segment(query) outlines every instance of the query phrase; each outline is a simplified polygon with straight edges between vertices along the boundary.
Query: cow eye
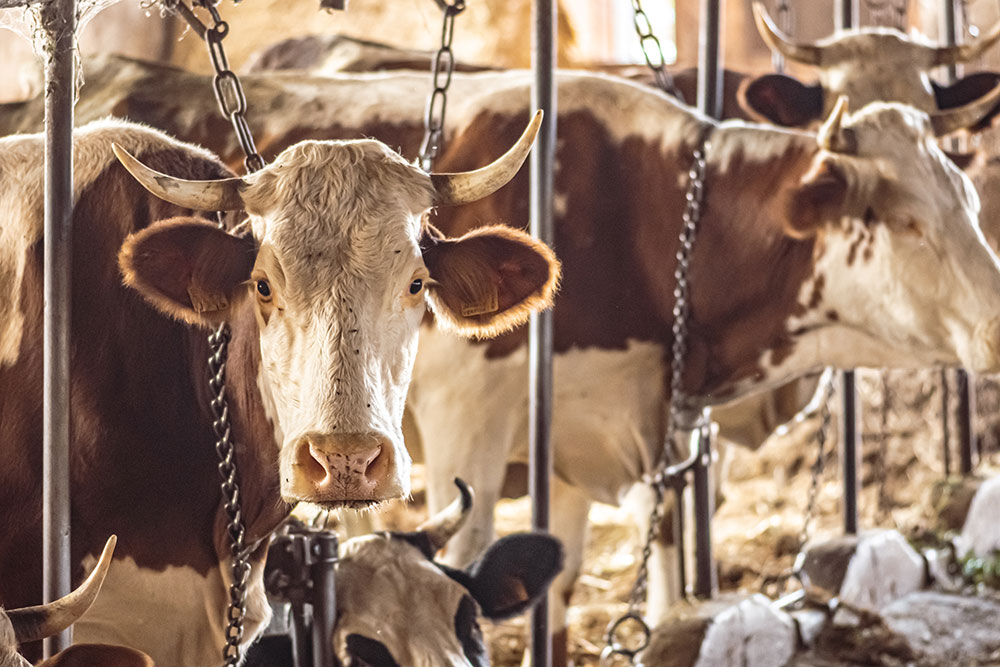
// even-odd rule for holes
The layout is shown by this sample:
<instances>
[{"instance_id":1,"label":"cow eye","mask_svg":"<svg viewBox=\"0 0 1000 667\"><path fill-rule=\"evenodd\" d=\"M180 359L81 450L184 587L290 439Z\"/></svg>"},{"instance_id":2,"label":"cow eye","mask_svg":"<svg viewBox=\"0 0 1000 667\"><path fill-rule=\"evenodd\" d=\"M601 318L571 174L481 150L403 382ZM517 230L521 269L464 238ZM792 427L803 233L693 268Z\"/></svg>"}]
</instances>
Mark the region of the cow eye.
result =
<instances>
[{"instance_id":1,"label":"cow eye","mask_svg":"<svg viewBox=\"0 0 1000 667\"><path fill-rule=\"evenodd\" d=\"M347 636L346 646L349 657L349 667L400 667L394 659L388 649L382 642L354 633Z\"/></svg>"},{"instance_id":2,"label":"cow eye","mask_svg":"<svg viewBox=\"0 0 1000 667\"><path fill-rule=\"evenodd\" d=\"M423 279L416 279L411 282L409 289L409 293L414 295L418 294L422 290L423 286Z\"/></svg>"},{"instance_id":3,"label":"cow eye","mask_svg":"<svg viewBox=\"0 0 1000 667\"><path fill-rule=\"evenodd\" d=\"M265 299L270 298L271 294L271 288L266 280L258 280L256 283L256 289L259 295Z\"/></svg>"}]
</instances>

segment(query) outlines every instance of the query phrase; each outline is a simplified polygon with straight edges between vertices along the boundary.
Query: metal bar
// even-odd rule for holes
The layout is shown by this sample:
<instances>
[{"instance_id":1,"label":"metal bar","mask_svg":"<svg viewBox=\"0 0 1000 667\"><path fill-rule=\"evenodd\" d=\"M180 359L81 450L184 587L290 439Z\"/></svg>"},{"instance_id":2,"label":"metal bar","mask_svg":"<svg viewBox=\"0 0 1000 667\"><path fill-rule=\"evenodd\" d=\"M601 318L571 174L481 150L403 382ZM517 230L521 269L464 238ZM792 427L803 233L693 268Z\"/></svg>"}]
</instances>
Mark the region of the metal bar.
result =
<instances>
[{"instance_id":1,"label":"metal bar","mask_svg":"<svg viewBox=\"0 0 1000 667\"><path fill-rule=\"evenodd\" d=\"M858 0L835 0L834 6L835 14L835 29L840 30L853 28L859 26L859 9Z\"/></svg>"},{"instance_id":2,"label":"metal bar","mask_svg":"<svg viewBox=\"0 0 1000 667\"><path fill-rule=\"evenodd\" d=\"M677 554L678 580L682 595L686 595L687 585L687 572L685 543L686 539L685 530L685 516L684 501L685 475L681 475L674 478L671 487L674 498L673 517L673 536Z\"/></svg>"},{"instance_id":3,"label":"metal bar","mask_svg":"<svg viewBox=\"0 0 1000 667\"><path fill-rule=\"evenodd\" d=\"M554 246L553 211L554 171L557 119L557 100L555 86L556 46L556 4L551 0L534 0L532 7L532 66L531 107L544 111L544 120L530 156L530 224L532 234L550 247ZM551 440L553 374L552 364L553 318L551 310L531 316L529 327L529 471L532 506L532 529L546 533L549 529L550 478L552 473ZM533 609L531 620L531 664L535 667L549 667L553 659L548 618L548 600L544 599Z\"/></svg>"},{"instance_id":4,"label":"metal bar","mask_svg":"<svg viewBox=\"0 0 1000 667\"><path fill-rule=\"evenodd\" d=\"M949 394L948 373L947 368L940 371L942 416L942 450L944 471L946 477L950 476L952 467L951 460L950 435L950 426L949 422L950 404Z\"/></svg>"},{"instance_id":5,"label":"metal bar","mask_svg":"<svg viewBox=\"0 0 1000 667\"><path fill-rule=\"evenodd\" d=\"M712 550L711 533L711 521L713 510L712 493L710 481L711 444L703 428L698 437L705 438L702 442L701 453L693 468L693 498L695 521L695 571L694 594L700 597L711 597L717 590L717 577ZM723 101L721 67L722 57L720 37L721 27L721 0L701 0L700 18L697 107L703 113L713 118L721 118Z\"/></svg>"},{"instance_id":6,"label":"metal bar","mask_svg":"<svg viewBox=\"0 0 1000 667\"><path fill-rule=\"evenodd\" d=\"M71 589L70 524L69 418L70 400L70 290L72 247L73 177L72 169L73 157L72 134L74 117L75 79L76 0L51 0L41 6L41 24L46 36L46 46L44 247L43 458L43 600L48 602L68 594ZM44 641L43 650L47 658L70 645L72 639L70 629Z\"/></svg>"},{"instance_id":7,"label":"metal bar","mask_svg":"<svg viewBox=\"0 0 1000 667\"><path fill-rule=\"evenodd\" d=\"M974 389L974 383L970 381L970 375L963 369L957 369L956 374L956 391L958 402L956 423L958 435L960 474L969 475L974 471L974 437L973 418L975 402Z\"/></svg>"},{"instance_id":8,"label":"metal bar","mask_svg":"<svg viewBox=\"0 0 1000 667\"><path fill-rule=\"evenodd\" d=\"M846 534L858 534L858 456L857 443L859 439L857 429L855 374L853 370L842 373L843 404L842 427L842 464L844 483L843 511L844 515L844 529Z\"/></svg>"},{"instance_id":9,"label":"metal bar","mask_svg":"<svg viewBox=\"0 0 1000 667\"><path fill-rule=\"evenodd\" d=\"M336 533L317 533L310 536L309 543L313 564L311 568L313 618L312 639L313 667L334 667L337 662L332 640L336 615L335 576L335 566L338 555L338 543Z\"/></svg>"}]
</instances>

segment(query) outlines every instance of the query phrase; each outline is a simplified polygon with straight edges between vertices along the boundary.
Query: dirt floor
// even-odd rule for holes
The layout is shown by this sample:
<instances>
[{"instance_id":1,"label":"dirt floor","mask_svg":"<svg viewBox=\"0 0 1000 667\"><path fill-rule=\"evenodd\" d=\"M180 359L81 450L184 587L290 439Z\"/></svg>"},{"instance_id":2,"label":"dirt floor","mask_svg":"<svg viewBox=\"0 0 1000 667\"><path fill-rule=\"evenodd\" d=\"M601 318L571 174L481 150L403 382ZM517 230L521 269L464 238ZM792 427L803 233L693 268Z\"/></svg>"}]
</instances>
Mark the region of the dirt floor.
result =
<instances>
[{"instance_id":1,"label":"dirt floor","mask_svg":"<svg viewBox=\"0 0 1000 667\"><path fill-rule=\"evenodd\" d=\"M945 481L942 441L942 393L940 373L926 371L879 373L861 370L857 380L863 424L860 508L861 528L892 527L911 538L959 527L969 499L968 485ZM791 566L798 547L817 448L814 437L821 420L815 416L774 435L757 451L729 451L722 501L711 526L721 589L759 591L765 576L779 574ZM591 512L591 530L582 574L577 583L570 613L570 653L576 665L597 665L607 623L622 611L635 575L640 547L637 534L623 510L598 504ZM836 444L828 446L818 487L816 514L810 534L813 539L839 534L842 530L840 462ZM979 379L976 432L983 452L976 473L986 478L1000 468L996 416L1000 411L1000 390L995 382ZM491 640L494 664L501 667L519 665L524 645L523 618L485 629ZM504 501L498 511L498 529L503 533L526 529L530 515L527 499ZM409 529L423 517L419 491L412 506L391 508L386 522ZM831 443L839 443L839 394L830 403L832 415ZM907 660L883 662L851 661L844 655L840 661L802 662L808 664L917 664ZM952 451L952 467L957 468L958 454ZM951 440L955 447L954 421L952 417ZM954 410L954 382L952 378L951 406ZM995 645L1000 646L1000 633L997 629ZM987 661L974 664L1000 664Z\"/></svg>"}]
</instances>

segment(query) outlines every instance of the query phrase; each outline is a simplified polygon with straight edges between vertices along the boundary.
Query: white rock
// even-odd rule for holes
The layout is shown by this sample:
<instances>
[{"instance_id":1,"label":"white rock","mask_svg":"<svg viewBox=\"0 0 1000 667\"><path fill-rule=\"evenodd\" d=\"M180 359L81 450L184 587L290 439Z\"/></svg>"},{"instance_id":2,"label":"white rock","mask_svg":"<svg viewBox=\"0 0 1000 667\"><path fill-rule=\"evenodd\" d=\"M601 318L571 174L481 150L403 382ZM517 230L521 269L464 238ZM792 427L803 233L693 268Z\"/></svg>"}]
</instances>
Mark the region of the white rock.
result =
<instances>
[{"instance_id":1,"label":"white rock","mask_svg":"<svg viewBox=\"0 0 1000 667\"><path fill-rule=\"evenodd\" d=\"M960 536L956 540L960 557L971 551L979 557L987 557L992 551L1000 549L1000 521L998 521L998 508L1000 508L1000 477L995 477L983 482L974 496Z\"/></svg>"}]
</instances>

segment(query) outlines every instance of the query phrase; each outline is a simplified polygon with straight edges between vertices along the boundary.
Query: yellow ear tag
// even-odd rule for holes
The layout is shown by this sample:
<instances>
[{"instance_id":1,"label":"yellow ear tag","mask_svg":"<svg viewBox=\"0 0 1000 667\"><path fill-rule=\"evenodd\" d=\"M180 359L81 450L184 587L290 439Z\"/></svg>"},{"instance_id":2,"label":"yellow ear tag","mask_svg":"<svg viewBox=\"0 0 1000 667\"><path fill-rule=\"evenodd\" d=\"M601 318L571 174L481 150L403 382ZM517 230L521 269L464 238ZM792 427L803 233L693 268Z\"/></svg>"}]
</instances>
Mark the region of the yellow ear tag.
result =
<instances>
[{"instance_id":1,"label":"yellow ear tag","mask_svg":"<svg viewBox=\"0 0 1000 667\"><path fill-rule=\"evenodd\" d=\"M473 317L479 315L491 313L498 311L499 307L498 290L494 285L489 294L485 295L481 301L473 303L464 303L461 311L462 317Z\"/></svg>"}]
</instances>

